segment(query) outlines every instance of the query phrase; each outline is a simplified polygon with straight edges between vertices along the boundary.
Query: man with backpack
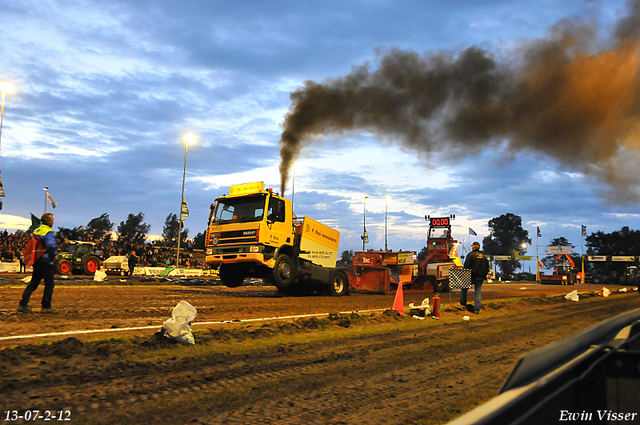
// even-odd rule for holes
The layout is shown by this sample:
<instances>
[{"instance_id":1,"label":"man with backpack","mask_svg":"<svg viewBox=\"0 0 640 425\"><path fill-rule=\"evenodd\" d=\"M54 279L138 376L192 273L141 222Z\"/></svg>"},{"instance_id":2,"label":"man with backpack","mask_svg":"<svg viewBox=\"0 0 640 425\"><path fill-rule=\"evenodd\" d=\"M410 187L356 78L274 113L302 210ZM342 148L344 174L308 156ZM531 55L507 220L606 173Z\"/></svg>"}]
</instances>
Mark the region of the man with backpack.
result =
<instances>
[{"instance_id":1,"label":"man with backpack","mask_svg":"<svg viewBox=\"0 0 640 425\"><path fill-rule=\"evenodd\" d=\"M52 228L54 221L54 217L52 213L44 213L41 218L41 223L39 227L33 231L35 242L32 247L32 252L25 252L25 258L31 256L30 261L33 262L33 270L32 279L25 289L18 307L18 312L29 314L33 312L28 305L32 293L38 288L40 281L44 279L45 286L42 301L42 306L41 313L58 313L52 306L52 297L54 289L54 275L55 269L54 264L57 251L57 245L54 232Z\"/></svg>"}]
</instances>

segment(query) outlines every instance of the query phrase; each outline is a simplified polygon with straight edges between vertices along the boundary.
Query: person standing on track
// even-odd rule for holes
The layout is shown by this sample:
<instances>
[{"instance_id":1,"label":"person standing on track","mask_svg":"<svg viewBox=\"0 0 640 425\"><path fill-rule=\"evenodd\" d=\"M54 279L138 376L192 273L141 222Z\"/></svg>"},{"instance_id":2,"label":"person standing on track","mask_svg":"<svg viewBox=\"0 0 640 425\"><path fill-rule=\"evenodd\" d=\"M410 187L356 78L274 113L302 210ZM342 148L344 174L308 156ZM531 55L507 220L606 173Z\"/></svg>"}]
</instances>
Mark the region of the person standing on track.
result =
<instances>
[{"instance_id":1,"label":"person standing on track","mask_svg":"<svg viewBox=\"0 0 640 425\"><path fill-rule=\"evenodd\" d=\"M42 244L44 248L44 253L34 261L33 268L32 279L25 289L17 310L18 312L28 314L32 313L31 309L28 305L31 295L38 287L41 280L44 280L45 286L42 301L42 306L41 313L56 313L58 311L52 308L52 298L54 290L54 264L57 251L57 244L54 231L52 229L54 221L54 217L52 213L44 213L41 218L41 225L33 232Z\"/></svg>"},{"instance_id":2,"label":"person standing on track","mask_svg":"<svg viewBox=\"0 0 640 425\"><path fill-rule=\"evenodd\" d=\"M135 269L136 264L137 264L138 257L135 250L131 250L130 254L129 254L128 258L129 276L132 276Z\"/></svg>"},{"instance_id":3,"label":"person standing on track","mask_svg":"<svg viewBox=\"0 0 640 425\"><path fill-rule=\"evenodd\" d=\"M24 252L21 248L19 251L18 249L18 254L20 269L20 273L26 273L26 265L24 261Z\"/></svg>"},{"instance_id":4,"label":"person standing on track","mask_svg":"<svg viewBox=\"0 0 640 425\"><path fill-rule=\"evenodd\" d=\"M473 308L471 305L467 305L467 296L468 288L461 288L460 304L466 307L469 311L473 311L475 314L479 314L481 307L481 288L489 270L489 263L485 253L480 250L480 242L473 242L472 246L472 250L465 259L464 266L465 269L471 269L471 277L475 292L475 302Z\"/></svg>"}]
</instances>

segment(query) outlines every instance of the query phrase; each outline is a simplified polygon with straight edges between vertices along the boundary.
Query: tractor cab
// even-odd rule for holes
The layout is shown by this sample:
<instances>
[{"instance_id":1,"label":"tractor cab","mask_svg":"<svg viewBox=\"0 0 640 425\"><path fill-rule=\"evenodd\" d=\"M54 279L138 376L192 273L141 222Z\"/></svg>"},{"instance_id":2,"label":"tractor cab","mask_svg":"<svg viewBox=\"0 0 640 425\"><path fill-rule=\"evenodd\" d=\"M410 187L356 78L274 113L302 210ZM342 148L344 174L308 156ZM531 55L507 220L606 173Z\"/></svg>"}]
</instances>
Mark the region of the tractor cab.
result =
<instances>
[{"instance_id":1,"label":"tractor cab","mask_svg":"<svg viewBox=\"0 0 640 425\"><path fill-rule=\"evenodd\" d=\"M455 215L451 215L448 217L433 217L426 215L425 220L429 221L429 229L427 233L427 239L428 259L433 262L442 261L448 262L451 261L450 253L455 252L457 253L457 241L452 238L451 233L451 221L455 219Z\"/></svg>"},{"instance_id":2,"label":"tractor cab","mask_svg":"<svg viewBox=\"0 0 640 425\"><path fill-rule=\"evenodd\" d=\"M625 270L623 275L620 279L620 284L625 285L638 285L638 282L640 282L640 275L638 267L634 265L629 265Z\"/></svg>"}]
</instances>

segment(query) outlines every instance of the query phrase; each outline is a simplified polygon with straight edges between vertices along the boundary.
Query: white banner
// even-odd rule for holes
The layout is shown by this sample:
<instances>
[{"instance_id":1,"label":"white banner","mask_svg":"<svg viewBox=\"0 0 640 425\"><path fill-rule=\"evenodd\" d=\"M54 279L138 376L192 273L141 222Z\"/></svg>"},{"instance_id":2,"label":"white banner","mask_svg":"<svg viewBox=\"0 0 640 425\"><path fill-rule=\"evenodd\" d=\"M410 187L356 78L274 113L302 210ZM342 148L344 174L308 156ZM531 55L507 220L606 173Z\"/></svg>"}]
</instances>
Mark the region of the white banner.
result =
<instances>
[{"instance_id":1,"label":"white banner","mask_svg":"<svg viewBox=\"0 0 640 425\"><path fill-rule=\"evenodd\" d=\"M19 272L20 270L20 262L16 260L17 261L9 262L0 262L0 272Z\"/></svg>"},{"instance_id":2,"label":"white banner","mask_svg":"<svg viewBox=\"0 0 640 425\"><path fill-rule=\"evenodd\" d=\"M494 257L493 255L493 260L511 260L511 256L499 255L495 255Z\"/></svg>"},{"instance_id":3,"label":"white banner","mask_svg":"<svg viewBox=\"0 0 640 425\"><path fill-rule=\"evenodd\" d=\"M607 257L605 256L588 256L588 261L606 261L607 259Z\"/></svg>"},{"instance_id":4,"label":"white banner","mask_svg":"<svg viewBox=\"0 0 640 425\"><path fill-rule=\"evenodd\" d=\"M572 247L570 246L547 246L547 254L571 254L572 252Z\"/></svg>"},{"instance_id":5,"label":"white banner","mask_svg":"<svg viewBox=\"0 0 640 425\"><path fill-rule=\"evenodd\" d=\"M181 268L177 269L170 267L144 267L144 276L176 276L181 277L202 276L203 272L202 269L187 269Z\"/></svg>"}]
</instances>

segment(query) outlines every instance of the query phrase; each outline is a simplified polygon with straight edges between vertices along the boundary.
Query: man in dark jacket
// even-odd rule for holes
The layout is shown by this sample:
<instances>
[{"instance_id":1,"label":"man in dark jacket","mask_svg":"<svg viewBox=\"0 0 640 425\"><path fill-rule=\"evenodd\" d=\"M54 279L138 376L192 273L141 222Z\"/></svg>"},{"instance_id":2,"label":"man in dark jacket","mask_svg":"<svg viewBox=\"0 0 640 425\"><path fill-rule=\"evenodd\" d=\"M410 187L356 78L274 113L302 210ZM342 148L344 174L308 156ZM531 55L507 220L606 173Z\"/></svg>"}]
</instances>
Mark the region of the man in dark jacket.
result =
<instances>
[{"instance_id":1,"label":"man in dark jacket","mask_svg":"<svg viewBox=\"0 0 640 425\"><path fill-rule=\"evenodd\" d=\"M44 279L45 285L42 301L42 306L41 313L56 313L57 311L52 308L52 297L54 289L54 264L57 251L57 245L54 233L52 229L54 218L53 214L49 213L44 213L41 218L41 224L34 232L44 246L45 252L37 259L33 265L33 270L32 279L25 289L18 307L18 312L29 314L33 312L28 305L32 293L38 288L40 281Z\"/></svg>"},{"instance_id":2,"label":"man in dark jacket","mask_svg":"<svg viewBox=\"0 0 640 425\"><path fill-rule=\"evenodd\" d=\"M136 250L132 250L129 255L128 260L129 276L132 276L135 269L135 267L139 258L136 254Z\"/></svg>"},{"instance_id":3,"label":"man in dark jacket","mask_svg":"<svg viewBox=\"0 0 640 425\"><path fill-rule=\"evenodd\" d=\"M465 260L464 267L466 269L471 269L471 277L475 292L475 303L473 307L474 314L479 314L481 307L481 288L489 270L489 263L485 254L481 251L479 242L474 242L472 245L472 252L468 254ZM467 288L462 288L460 300L461 305L466 306L469 311L472 311L471 305L467 305Z\"/></svg>"}]
</instances>

